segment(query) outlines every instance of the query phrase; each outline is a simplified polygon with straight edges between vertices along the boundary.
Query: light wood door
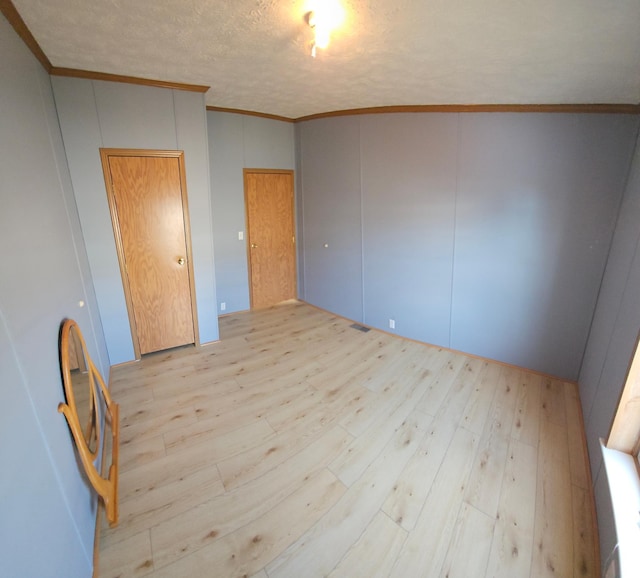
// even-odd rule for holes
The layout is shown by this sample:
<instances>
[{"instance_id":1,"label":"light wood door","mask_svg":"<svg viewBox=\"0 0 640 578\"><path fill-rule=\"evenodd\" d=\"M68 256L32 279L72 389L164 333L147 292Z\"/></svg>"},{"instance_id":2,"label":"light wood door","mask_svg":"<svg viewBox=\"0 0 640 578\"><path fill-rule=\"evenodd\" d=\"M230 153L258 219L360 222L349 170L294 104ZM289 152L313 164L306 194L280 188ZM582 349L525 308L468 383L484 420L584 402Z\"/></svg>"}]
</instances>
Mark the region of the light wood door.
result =
<instances>
[{"instance_id":1,"label":"light wood door","mask_svg":"<svg viewBox=\"0 0 640 578\"><path fill-rule=\"evenodd\" d=\"M296 297L296 268L295 245L293 171L275 171L244 169L247 220L251 303L252 308L263 308Z\"/></svg>"},{"instance_id":2,"label":"light wood door","mask_svg":"<svg viewBox=\"0 0 640 578\"><path fill-rule=\"evenodd\" d=\"M103 162L123 280L136 352L136 356L195 342L195 309L187 211L184 160L182 153L178 151L140 153L140 151L115 151L102 150Z\"/></svg>"}]
</instances>

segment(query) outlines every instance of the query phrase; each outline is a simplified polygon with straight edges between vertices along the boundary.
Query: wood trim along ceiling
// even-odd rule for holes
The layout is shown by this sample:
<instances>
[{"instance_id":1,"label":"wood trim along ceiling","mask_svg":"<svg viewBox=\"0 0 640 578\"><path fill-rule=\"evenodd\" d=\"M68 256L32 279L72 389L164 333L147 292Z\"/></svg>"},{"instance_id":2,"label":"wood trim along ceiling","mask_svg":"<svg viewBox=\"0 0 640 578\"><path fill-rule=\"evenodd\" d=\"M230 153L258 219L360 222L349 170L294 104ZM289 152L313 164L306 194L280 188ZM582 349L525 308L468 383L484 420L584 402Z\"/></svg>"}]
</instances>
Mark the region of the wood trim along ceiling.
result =
<instances>
[{"instance_id":1,"label":"wood trim along ceiling","mask_svg":"<svg viewBox=\"0 0 640 578\"><path fill-rule=\"evenodd\" d=\"M15 31L38 60L49 74L53 67L47 56L41 48L24 21L11 1L12 0L0 0L0 11L11 25Z\"/></svg>"},{"instance_id":2,"label":"wood trim along ceiling","mask_svg":"<svg viewBox=\"0 0 640 578\"><path fill-rule=\"evenodd\" d=\"M640 114L640 105L628 104L604 104L484 104L450 105L445 104L435 105L407 105L385 106L342 110L327 112L296 118L292 118L250 111L211 106L206 106L207 110L234 113L260 117L295 123L322 118L371 114L408 113L476 113L480 112L489 113L503 112L520 113L572 113L595 114Z\"/></svg>"},{"instance_id":3,"label":"wood trim along ceiling","mask_svg":"<svg viewBox=\"0 0 640 578\"><path fill-rule=\"evenodd\" d=\"M297 118L292 118L259 112L212 106L206 106L207 110L234 113L296 123L315 119L331 117L370 114L432 112L454 113L493 112L536 113L640 114L640 104L593 103L595 104L473 104L407 105L358 108L320 113ZM28 28L26 24L10 0L0 0L0 11L48 73L52 75L118 82L206 93L210 87L203 85L197 85L158 80L53 66Z\"/></svg>"},{"instance_id":4,"label":"wood trim along ceiling","mask_svg":"<svg viewBox=\"0 0 640 578\"><path fill-rule=\"evenodd\" d=\"M208 111L212 111L225 112L265 118L277 120L291 123L296 122L296 119L291 118L272 114L244 110L240 109L228 108L213 106L209 105L205 107Z\"/></svg>"},{"instance_id":5,"label":"wood trim along ceiling","mask_svg":"<svg viewBox=\"0 0 640 578\"><path fill-rule=\"evenodd\" d=\"M206 93L210 87L205 85L196 85L144 78L121 75L91 71L53 66L48 72L53 76L58 76L82 78L86 79L125 83L150 86L195 92Z\"/></svg>"},{"instance_id":6,"label":"wood trim along ceiling","mask_svg":"<svg viewBox=\"0 0 640 578\"><path fill-rule=\"evenodd\" d=\"M574 113L605 114L640 114L640 104L619 104L596 103L592 104L475 104L459 105L455 104L427 105L411 105L389 106L362 108L322 113L296 118L294 122L299 122L321 118L340 116L372 114L432 112L447 113L509 112L516 113Z\"/></svg>"},{"instance_id":7,"label":"wood trim along ceiling","mask_svg":"<svg viewBox=\"0 0 640 578\"><path fill-rule=\"evenodd\" d=\"M0 0L0 11L11 25L19 36L50 75L72 77L142 85L173 89L204 93L208 91L209 86L197 85L150 79L106 73L53 66L18 12L11 0Z\"/></svg>"}]
</instances>

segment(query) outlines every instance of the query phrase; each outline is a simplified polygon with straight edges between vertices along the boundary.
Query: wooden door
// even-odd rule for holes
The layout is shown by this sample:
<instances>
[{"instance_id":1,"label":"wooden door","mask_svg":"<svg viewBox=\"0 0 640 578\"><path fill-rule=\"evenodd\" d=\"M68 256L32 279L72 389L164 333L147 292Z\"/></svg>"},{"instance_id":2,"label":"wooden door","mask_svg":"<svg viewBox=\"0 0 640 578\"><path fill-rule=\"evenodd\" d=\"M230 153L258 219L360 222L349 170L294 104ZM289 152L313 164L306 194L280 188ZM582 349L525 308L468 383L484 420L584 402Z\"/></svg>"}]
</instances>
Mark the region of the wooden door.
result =
<instances>
[{"instance_id":1,"label":"wooden door","mask_svg":"<svg viewBox=\"0 0 640 578\"><path fill-rule=\"evenodd\" d=\"M277 171L245 169L244 173L247 220L251 308L264 308L297 296L295 241L293 171Z\"/></svg>"},{"instance_id":2,"label":"wooden door","mask_svg":"<svg viewBox=\"0 0 640 578\"><path fill-rule=\"evenodd\" d=\"M183 153L179 151L140 151L101 149L102 160L128 309L136 356L195 342L197 333L192 268L190 254L189 228L184 161Z\"/></svg>"}]
</instances>

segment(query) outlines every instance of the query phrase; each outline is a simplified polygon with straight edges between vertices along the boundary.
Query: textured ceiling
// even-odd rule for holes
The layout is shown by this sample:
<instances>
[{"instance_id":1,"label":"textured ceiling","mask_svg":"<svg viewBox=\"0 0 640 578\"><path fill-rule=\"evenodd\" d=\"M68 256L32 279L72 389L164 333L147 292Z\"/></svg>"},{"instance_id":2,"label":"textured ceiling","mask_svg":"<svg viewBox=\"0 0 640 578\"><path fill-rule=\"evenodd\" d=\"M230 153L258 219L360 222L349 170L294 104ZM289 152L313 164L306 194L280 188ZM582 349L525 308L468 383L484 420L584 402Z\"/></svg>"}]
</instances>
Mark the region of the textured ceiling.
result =
<instances>
[{"instance_id":1,"label":"textured ceiling","mask_svg":"<svg viewBox=\"0 0 640 578\"><path fill-rule=\"evenodd\" d=\"M347 15L343 27L333 34L331 44L314 59L310 57L312 33L304 18L310 0L12 0L53 66L79 69L210 86L206 99L208 105L269 113L293 118L330 111L374 106L439 104L640 103L640 0L342 0Z\"/></svg>"}]
</instances>

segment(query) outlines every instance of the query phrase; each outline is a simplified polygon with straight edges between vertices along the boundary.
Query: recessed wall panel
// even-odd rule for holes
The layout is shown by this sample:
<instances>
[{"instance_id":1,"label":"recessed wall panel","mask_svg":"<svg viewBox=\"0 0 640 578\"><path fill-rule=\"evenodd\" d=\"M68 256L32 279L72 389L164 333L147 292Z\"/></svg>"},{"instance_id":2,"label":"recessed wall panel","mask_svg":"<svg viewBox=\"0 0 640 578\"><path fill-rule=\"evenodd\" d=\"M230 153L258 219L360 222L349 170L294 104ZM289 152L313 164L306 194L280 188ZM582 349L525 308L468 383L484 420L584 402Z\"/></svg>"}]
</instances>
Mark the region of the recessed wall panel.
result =
<instances>
[{"instance_id":1,"label":"recessed wall panel","mask_svg":"<svg viewBox=\"0 0 640 578\"><path fill-rule=\"evenodd\" d=\"M56 101L56 106L64 140L64 144L75 195L75 200L82 224L85 245L95 282L95 289L111 364L121 363L134 358L133 344L115 244L99 151L103 144L92 84L89 80L63 77L51 77Z\"/></svg>"},{"instance_id":2,"label":"recessed wall panel","mask_svg":"<svg viewBox=\"0 0 640 578\"><path fill-rule=\"evenodd\" d=\"M173 150L177 148L174 106L172 90L140 85L95 80L91 82L95 96L95 106L99 118L102 141L102 146L110 148L132 148Z\"/></svg>"},{"instance_id":3,"label":"recessed wall panel","mask_svg":"<svg viewBox=\"0 0 640 578\"><path fill-rule=\"evenodd\" d=\"M247 255L246 241L238 239L238 232L245 231L244 189L243 180L244 153L243 140L243 120L241 115L212 111L208 111L207 116L209 147L213 229L214 240L216 251L216 276L218 300L218 313L222 313L246 310L250 308L249 299ZM221 302L225 302L225 312L219 309Z\"/></svg>"},{"instance_id":4,"label":"recessed wall panel","mask_svg":"<svg viewBox=\"0 0 640 578\"><path fill-rule=\"evenodd\" d=\"M577 377L614 225L629 158L629 143L633 128L627 117L610 115L470 114L461 116L461 126L455 247L451 345L456 349L571 379Z\"/></svg>"},{"instance_id":5,"label":"recessed wall panel","mask_svg":"<svg viewBox=\"0 0 640 578\"><path fill-rule=\"evenodd\" d=\"M4 18L0 16L0 132L0 200L0 233L5 251L0 278L0 379L5 397L0 412L0 455L4 466L0 481L0 574L8 576L58 576L81 577L90 576L97 500L80 469L67 424L55 408L64 398L59 362L58 335L61 321L66 317L75 318L82 327L89 348L104 373L109 367L86 257L58 123L49 76Z\"/></svg>"},{"instance_id":6,"label":"recessed wall panel","mask_svg":"<svg viewBox=\"0 0 640 578\"><path fill-rule=\"evenodd\" d=\"M215 304L215 279L212 258L213 233L209 221L209 180L203 171L207 170L206 116L202 95L177 95L170 89L74 78L54 77L54 92L67 156L101 314L105 322L105 335L111 363L116 364L134 359L132 338L116 250L99 151L99 147L168 150L184 149L187 168L186 180L190 210L195 212L191 238L195 266L196 299L199 319L200 341L205 342L217 339L217 318Z\"/></svg>"},{"instance_id":7,"label":"recessed wall panel","mask_svg":"<svg viewBox=\"0 0 640 578\"><path fill-rule=\"evenodd\" d=\"M219 314L246 310L250 308L243 172L244 168L295 169L294 127L292 123L246 115L215 111L207 111L214 241L216 256L216 279ZM244 239L239 239L238 232L243 232ZM224 302L225 310L219 309Z\"/></svg>"},{"instance_id":8,"label":"recessed wall panel","mask_svg":"<svg viewBox=\"0 0 640 578\"><path fill-rule=\"evenodd\" d=\"M362 166L365 323L389 331L389 319L393 319L398 333L417 340L445 346L449 346L449 333L455 212L458 115L436 114L431 115L400 114L396 115L374 115L362 117L361 128Z\"/></svg>"},{"instance_id":9,"label":"recessed wall panel","mask_svg":"<svg viewBox=\"0 0 640 578\"><path fill-rule=\"evenodd\" d=\"M304 239L304 299L312 304L352 319L362 321L362 251L360 169L360 121L356 116L308 121L301 124L301 154L303 167L302 184L304 200L303 213Z\"/></svg>"},{"instance_id":10,"label":"recessed wall panel","mask_svg":"<svg viewBox=\"0 0 640 578\"><path fill-rule=\"evenodd\" d=\"M216 313L216 282L215 282L209 169L208 141L204 95L196 92L174 90L173 95L177 148L184 151L186 172L189 180L187 189L188 195L190 226L198 320L199 339L201 343L217 341L219 336Z\"/></svg>"}]
</instances>

